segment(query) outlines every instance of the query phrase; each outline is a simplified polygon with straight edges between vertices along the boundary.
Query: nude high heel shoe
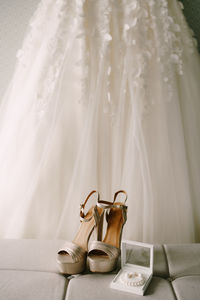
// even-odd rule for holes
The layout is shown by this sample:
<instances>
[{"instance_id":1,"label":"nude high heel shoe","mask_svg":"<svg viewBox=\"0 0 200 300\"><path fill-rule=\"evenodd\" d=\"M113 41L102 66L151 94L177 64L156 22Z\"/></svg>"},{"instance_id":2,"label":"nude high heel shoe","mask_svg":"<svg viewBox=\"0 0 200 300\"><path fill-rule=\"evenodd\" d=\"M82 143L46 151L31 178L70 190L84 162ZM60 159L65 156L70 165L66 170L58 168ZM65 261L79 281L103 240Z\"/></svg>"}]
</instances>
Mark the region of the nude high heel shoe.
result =
<instances>
[{"instance_id":1,"label":"nude high heel shoe","mask_svg":"<svg viewBox=\"0 0 200 300\"><path fill-rule=\"evenodd\" d=\"M127 195L125 191L121 190L115 193L113 203L104 202L98 203L98 207L102 208L106 211L107 229L105 237L103 241L94 241L89 244L88 261L89 268L91 272L101 272L99 273L109 272L115 269L117 265L119 254L120 256L120 248L122 235L123 227L127 219L127 207L125 203L127 199ZM125 194L125 198L124 203L119 202L115 202L117 197L121 193Z\"/></svg>"},{"instance_id":2,"label":"nude high heel shoe","mask_svg":"<svg viewBox=\"0 0 200 300\"><path fill-rule=\"evenodd\" d=\"M88 241L92 232L95 230L97 240L101 240L103 219L103 215L104 211L101 207L96 205L91 207L88 212L84 215L84 209L86 204L88 200L94 193L98 193L97 205L100 200L99 192L92 191L88 196L83 204L80 205L80 219L81 223L77 234L72 242L65 242L62 248L58 251L57 258L57 262L59 266L60 272L64 274L77 274L82 272L85 270L87 254L88 246Z\"/></svg>"}]
</instances>

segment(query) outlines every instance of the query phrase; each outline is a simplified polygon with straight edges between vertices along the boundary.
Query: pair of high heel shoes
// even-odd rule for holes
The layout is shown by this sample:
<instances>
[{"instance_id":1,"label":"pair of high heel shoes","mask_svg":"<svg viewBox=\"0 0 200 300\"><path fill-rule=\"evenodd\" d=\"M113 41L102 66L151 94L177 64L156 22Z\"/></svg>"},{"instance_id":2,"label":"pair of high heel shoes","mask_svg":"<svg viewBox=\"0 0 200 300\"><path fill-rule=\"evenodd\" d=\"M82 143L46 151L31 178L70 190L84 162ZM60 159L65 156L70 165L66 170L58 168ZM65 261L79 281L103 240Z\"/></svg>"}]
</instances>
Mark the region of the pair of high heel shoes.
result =
<instances>
[{"instance_id":1,"label":"pair of high heel shoes","mask_svg":"<svg viewBox=\"0 0 200 300\"><path fill-rule=\"evenodd\" d=\"M109 202L101 200L98 191L93 191L89 194L84 203L80 205L80 220L81 222L79 230L72 242L66 242L58 252L57 259L61 272L65 274L77 274L83 272L86 267L86 261L88 261L88 266L91 272L109 272L115 269L120 252L120 247L123 227L127 219L127 207L125 203L127 199L127 195L125 191L121 190L116 192L114 196L113 202ZM98 196L96 205L91 207L85 215L84 210L85 206L88 200L96 192ZM104 213L107 221L107 230L104 239L102 240ZM125 198L124 202L116 202L117 197L121 193L125 194ZM95 239L89 243L89 240L92 233L93 232L97 233Z\"/></svg>"}]
</instances>

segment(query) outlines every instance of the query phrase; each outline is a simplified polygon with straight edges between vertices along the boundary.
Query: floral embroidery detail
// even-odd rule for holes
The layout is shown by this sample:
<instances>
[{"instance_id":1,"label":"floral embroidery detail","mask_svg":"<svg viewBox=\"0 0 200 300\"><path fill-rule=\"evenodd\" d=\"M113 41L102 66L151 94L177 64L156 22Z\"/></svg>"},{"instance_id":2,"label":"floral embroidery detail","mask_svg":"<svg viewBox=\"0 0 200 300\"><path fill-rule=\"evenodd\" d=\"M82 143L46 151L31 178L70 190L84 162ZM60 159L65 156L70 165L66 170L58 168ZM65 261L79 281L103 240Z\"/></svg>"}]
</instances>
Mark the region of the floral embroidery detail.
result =
<instances>
[{"instance_id":1,"label":"floral embroidery detail","mask_svg":"<svg viewBox=\"0 0 200 300\"><path fill-rule=\"evenodd\" d=\"M81 57L77 63L81 70L81 97L80 102L102 101L104 111L114 114L119 101L126 101L127 97L133 97L138 91L140 96L138 107L143 113L156 103L154 99L149 100L149 90L152 71L156 65L161 75L161 86L168 95L169 102L173 97L175 77L184 73L183 55L191 55L195 50L197 42L192 31L190 31L181 10L185 8L180 1L174 1L172 10L177 10L176 20L172 14L167 0L122 0L118 1L110 0L89 1L81 0L42 0L39 5L36 12L31 21L29 33L22 47L17 54L20 67L26 69L36 57L32 45L36 45L45 52L41 68L38 73L41 78L37 88L37 110L42 116L47 109L57 85L70 48L73 44L73 39L79 39ZM101 91L101 99L95 99L95 91ZM95 17L95 22L91 17L92 13ZM55 26L52 28L52 21Z\"/></svg>"},{"instance_id":2,"label":"floral embroidery detail","mask_svg":"<svg viewBox=\"0 0 200 300\"><path fill-rule=\"evenodd\" d=\"M77 20L70 18L66 12L69 7L65 1L61 0L57 0L57 5L54 9L51 17L55 19L55 28L56 32L46 40L46 48L48 60L48 63L44 64L43 70L42 71L42 75L45 79L42 85L39 87L37 95L37 108L38 112L46 110L48 106L56 86L59 78L61 75L63 64L65 57L65 51L69 50L72 45L73 41L69 41L68 36L73 35L72 31L76 28Z\"/></svg>"},{"instance_id":3,"label":"floral embroidery detail","mask_svg":"<svg viewBox=\"0 0 200 300\"><path fill-rule=\"evenodd\" d=\"M124 25L123 36L126 46L130 46L134 47L131 51L132 55L137 52L137 56L133 58L129 57L129 68L132 64L132 83L135 88L140 88L142 92L144 105L143 108L147 110L150 104L148 98L145 94L148 89L149 76L151 78L149 67L151 59L155 57L158 64L159 64L164 84L169 96L168 100L172 99L174 91L174 85L176 73L182 75L184 71L183 68L183 52L186 51L192 52L194 49L195 40L187 33L185 34L183 40L183 31L188 30L184 18L183 13L179 14L180 20L176 21L170 13L167 0L153 1L155 0L146 0L142 1L133 1L133 6L131 7L128 2L124 1L124 5L128 5L129 9L125 10L126 14L124 15L126 22ZM178 2L177 9L183 9L182 4Z\"/></svg>"},{"instance_id":4,"label":"floral embroidery detail","mask_svg":"<svg viewBox=\"0 0 200 300\"><path fill-rule=\"evenodd\" d=\"M111 41L112 40L112 36L108 33L106 33L105 36L105 40L107 41Z\"/></svg>"},{"instance_id":5,"label":"floral embroidery detail","mask_svg":"<svg viewBox=\"0 0 200 300\"><path fill-rule=\"evenodd\" d=\"M53 94L62 70L63 63L65 56L65 52L70 46L68 39L68 37L76 26L76 20L71 17L66 13L68 9L74 10L71 4L67 5L67 2L63 0L57 0L54 4L51 0L41 1L30 23L30 31L23 45L22 49L18 51L17 56L19 63L26 70L35 58L32 45L37 45L42 48L45 53L40 71L41 82L38 82L36 94L36 109L39 115L42 116L46 110ZM49 25L54 19L54 28L51 33L48 29ZM52 7L49 3L52 2Z\"/></svg>"}]
</instances>

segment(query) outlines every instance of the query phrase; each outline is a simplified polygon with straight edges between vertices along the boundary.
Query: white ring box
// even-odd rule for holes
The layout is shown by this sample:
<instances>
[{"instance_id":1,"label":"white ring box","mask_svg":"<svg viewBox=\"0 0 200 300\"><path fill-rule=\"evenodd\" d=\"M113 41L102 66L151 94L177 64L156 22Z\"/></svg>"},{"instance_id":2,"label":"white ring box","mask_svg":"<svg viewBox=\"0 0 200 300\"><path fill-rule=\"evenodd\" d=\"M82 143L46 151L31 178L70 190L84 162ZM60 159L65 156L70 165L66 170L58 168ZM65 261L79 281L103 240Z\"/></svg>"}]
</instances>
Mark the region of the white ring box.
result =
<instances>
[{"instance_id":1,"label":"white ring box","mask_svg":"<svg viewBox=\"0 0 200 300\"><path fill-rule=\"evenodd\" d=\"M145 292L152 278L153 274L153 255L154 257L153 249L153 245L144 243L137 242L133 241L123 240L121 244L121 268L120 270L113 280L110 285L111 288L140 295L144 295ZM138 286L135 286L136 281L140 278L144 279L144 283ZM127 281L123 280L127 278Z\"/></svg>"}]
</instances>

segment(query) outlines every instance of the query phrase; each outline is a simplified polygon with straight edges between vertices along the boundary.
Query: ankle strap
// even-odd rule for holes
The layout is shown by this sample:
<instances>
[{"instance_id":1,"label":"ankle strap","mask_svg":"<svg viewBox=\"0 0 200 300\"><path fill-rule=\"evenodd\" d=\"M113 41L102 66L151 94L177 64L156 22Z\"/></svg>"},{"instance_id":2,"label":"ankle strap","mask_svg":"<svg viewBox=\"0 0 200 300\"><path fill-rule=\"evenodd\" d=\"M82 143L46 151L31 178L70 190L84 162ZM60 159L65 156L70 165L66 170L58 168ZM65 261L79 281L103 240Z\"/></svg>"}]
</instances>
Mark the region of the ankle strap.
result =
<instances>
[{"instance_id":1,"label":"ankle strap","mask_svg":"<svg viewBox=\"0 0 200 300\"><path fill-rule=\"evenodd\" d=\"M84 209L87 202L91 196L95 193L97 193L97 204L100 200L100 196L99 192L95 191L97 190L92 190L94 191L90 192L83 204L80 204L80 221L89 222L92 218L94 216L90 216L92 217L86 219L85 216ZM94 211L96 215L98 213L96 209L95 211Z\"/></svg>"},{"instance_id":2,"label":"ankle strap","mask_svg":"<svg viewBox=\"0 0 200 300\"><path fill-rule=\"evenodd\" d=\"M104 209L108 209L113 207L113 202L103 201L105 200L100 200L97 202L97 206Z\"/></svg>"},{"instance_id":3,"label":"ankle strap","mask_svg":"<svg viewBox=\"0 0 200 300\"><path fill-rule=\"evenodd\" d=\"M127 212L128 206L125 205L125 204L127 200L128 196L126 192L127 191L121 190L117 191L114 195L114 201L112 202L115 202L117 198L117 196L121 193L123 193L125 195L125 199L123 203L120 202L120 203L114 205L114 207L122 209L123 219L123 224L125 224L127 220ZM106 214L106 219L108 218L108 214Z\"/></svg>"},{"instance_id":4,"label":"ankle strap","mask_svg":"<svg viewBox=\"0 0 200 300\"><path fill-rule=\"evenodd\" d=\"M121 190L117 191L114 195L114 199L113 204L116 200L117 196L121 193L123 193L125 196L124 205L126 203L128 196L126 192L127 191Z\"/></svg>"},{"instance_id":5,"label":"ankle strap","mask_svg":"<svg viewBox=\"0 0 200 300\"><path fill-rule=\"evenodd\" d=\"M123 190L120 190L114 194L114 198L113 202L110 202L102 200L98 200L97 205L99 207L105 209L115 208L119 208L124 209L122 208L127 208L127 206L123 204L127 203L126 202L128 197L127 193ZM119 202L122 204L117 203L119 204L114 204L116 200L117 196L121 193L125 194L125 199L123 203Z\"/></svg>"}]
</instances>

